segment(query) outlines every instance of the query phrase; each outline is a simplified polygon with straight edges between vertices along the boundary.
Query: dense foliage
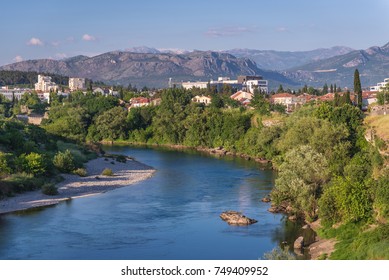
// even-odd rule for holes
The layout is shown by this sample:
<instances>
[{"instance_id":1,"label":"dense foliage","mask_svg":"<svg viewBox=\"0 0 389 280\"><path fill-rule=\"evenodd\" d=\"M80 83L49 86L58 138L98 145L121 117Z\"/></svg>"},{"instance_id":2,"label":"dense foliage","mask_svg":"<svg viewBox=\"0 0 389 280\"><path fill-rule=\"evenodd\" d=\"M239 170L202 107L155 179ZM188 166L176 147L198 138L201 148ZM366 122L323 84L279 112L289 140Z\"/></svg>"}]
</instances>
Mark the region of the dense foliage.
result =
<instances>
[{"instance_id":1,"label":"dense foliage","mask_svg":"<svg viewBox=\"0 0 389 280\"><path fill-rule=\"evenodd\" d=\"M67 143L63 142L60 138L52 136L43 129L37 126L25 124L19 121L0 118L0 198L11 195L15 193L37 189L41 189L46 193L52 194L56 192L51 185L57 180L56 176L61 172L72 172L76 166L81 166L91 155L86 150L75 144ZM72 166L66 164L66 168L58 164L60 155L64 155L73 158L77 158L77 163Z\"/></svg>"},{"instance_id":2,"label":"dense foliage","mask_svg":"<svg viewBox=\"0 0 389 280\"><path fill-rule=\"evenodd\" d=\"M37 81L38 72L29 72L15 71L1 70L0 73L0 86L11 85L23 85L29 87L34 87L34 85ZM52 81L60 85L68 85L69 78L67 77L55 74L47 73L40 73L38 74L46 75L52 77Z\"/></svg>"},{"instance_id":3,"label":"dense foliage","mask_svg":"<svg viewBox=\"0 0 389 280\"><path fill-rule=\"evenodd\" d=\"M49 114L49 118L43 125L47 132L58 137L63 137L82 143L86 141L124 141L134 143L177 145L211 148L222 147L231 152L240 153L252 157L270 159L278 174L272 194L273 203L280 206L287 204L290 212L308 220L321 219L322 223L329 228L335 224L365 224L375 221L386 224L389 218L389 193L388 189L389 173L383 168L384 160L375 146L368 143L364 136L363 115L360 109L350 104L348 94L344 99L338 98L332 103L310 104L304 106L290 115L283 114L284 108L271 106L267 99L257 96L253 101L253 111L233 102L225 95L212 93L212 104L208 106L191 102L193 96L199 94L198 90L189 91L174 88L160 92L161 102L160 106L148 106L128 109L115 98L77 92L72 94L66 99L52 102ZM62 148L58 151L44 152L40 150L40 144L35 142L44 139L46 147L55 146L55 142L38 128L33 128L27 142L25 134L19 134L24 127L15 128L16 123L7 128L5 135L0 133L0 144L7 148L0 153L0 174L9 174L13 171L40 176L52 170L42 163L49 162L61 171L70 171L82 167L76 165L79 154ZM123 97L134 96L122 91ZM16 152L12 155L6 152L11 149ZM330 91L335 90L331 84ZM10 126L7 121L2 124Z\"/></svg>"}]
</instances>

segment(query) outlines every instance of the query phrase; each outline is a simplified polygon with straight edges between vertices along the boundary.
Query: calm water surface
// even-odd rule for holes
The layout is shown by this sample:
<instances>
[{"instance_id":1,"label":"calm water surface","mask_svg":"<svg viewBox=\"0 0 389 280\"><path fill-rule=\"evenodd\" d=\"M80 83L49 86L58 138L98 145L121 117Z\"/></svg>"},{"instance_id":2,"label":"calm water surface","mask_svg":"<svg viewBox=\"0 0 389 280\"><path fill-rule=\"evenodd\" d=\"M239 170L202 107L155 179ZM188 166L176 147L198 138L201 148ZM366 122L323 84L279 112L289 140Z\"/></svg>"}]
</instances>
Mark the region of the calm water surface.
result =
<instances>
[{"instance_id":1,"label":"calm water surface","mask_svg":"<svg viewBox=\"0 0 389 280\"><path fill-rule=\"evenodd\" d=\"M298 226L287 221L283 215L267 213L269 205L259 200L269 193L273 186L274 174L271 170L260 170L256 164L238 159L218 159L194 152L181 152L164 149L138 148L123 146L105 147L108 152L130 155L158 170L153 177L141 183L96 196L77 199L51 207L20 213L0 216L0 259L258 259L283 241L293 242ZM260 222L246 227L230 226L219 218L219 214L227 210L238 210Z\"/></svg>"}]
</instances>

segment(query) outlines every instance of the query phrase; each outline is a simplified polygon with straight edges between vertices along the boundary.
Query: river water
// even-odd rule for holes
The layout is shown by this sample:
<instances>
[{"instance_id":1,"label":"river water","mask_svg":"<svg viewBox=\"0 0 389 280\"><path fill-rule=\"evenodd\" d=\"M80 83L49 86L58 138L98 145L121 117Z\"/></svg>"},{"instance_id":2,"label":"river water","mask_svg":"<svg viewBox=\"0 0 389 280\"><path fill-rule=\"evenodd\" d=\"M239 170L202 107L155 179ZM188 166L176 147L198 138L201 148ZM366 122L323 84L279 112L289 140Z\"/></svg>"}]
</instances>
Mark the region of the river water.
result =
<instances>
[{"instance_id":1,"label":"river water","mask_svg":"<svg viewBox=\"0 0 389 280\"><path fill-rule=\"evenodd\" d=\"M292 244L300 225L289 222L282 214L272 214L267 211L270 205L260 201L272 190L275 173L270 170L260 170L257 164L237 158L218 159L196 152L183 152L164 149L119 146L105 147L106 152L126 154L157 169L153 177L140 183L95 196L76 199L51 207L0 216L0 259L89 259L93 260L100 259L158 259L188 259L262 259L264 253L270 251L284 241ZM219 218L220 213L227 210L237 210L259 221L253 225L240 227L230 226Z\"/></svg>"}]
</instances>

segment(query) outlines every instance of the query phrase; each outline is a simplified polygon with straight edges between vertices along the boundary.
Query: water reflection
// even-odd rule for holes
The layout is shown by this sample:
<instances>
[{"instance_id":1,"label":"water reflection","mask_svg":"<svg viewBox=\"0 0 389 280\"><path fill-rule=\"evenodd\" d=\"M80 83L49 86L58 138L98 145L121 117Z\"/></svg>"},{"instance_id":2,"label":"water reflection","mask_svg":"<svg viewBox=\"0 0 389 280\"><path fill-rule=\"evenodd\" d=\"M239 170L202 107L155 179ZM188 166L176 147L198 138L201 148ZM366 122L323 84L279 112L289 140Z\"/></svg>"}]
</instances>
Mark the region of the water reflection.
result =
<instances>
[{"instance_id":1,"label":"water reflection","mask_svg":"<svg viewBox=\"0 0 389 280\"><path fill-rule=\"evenodd\" d=\"M0 217L0 259L257 259L286 240L291 245L301 226L284 219L281 214L272 214L267 211L269 205L259 200L268 194L273 186L274 174L271 170L260 170L257 164L236 158L218 159L192 151L184 153L165 149L135 148L116 146L105 148L109 153L120 153L132 156L140 161L157 169L153 177L136 185L95 196L76 199L50 208ZM258 220L258 223L245 227L231 227L219 218L219 214L227 210L239 210L249 217Z\"/></svg>"}]
</instances>

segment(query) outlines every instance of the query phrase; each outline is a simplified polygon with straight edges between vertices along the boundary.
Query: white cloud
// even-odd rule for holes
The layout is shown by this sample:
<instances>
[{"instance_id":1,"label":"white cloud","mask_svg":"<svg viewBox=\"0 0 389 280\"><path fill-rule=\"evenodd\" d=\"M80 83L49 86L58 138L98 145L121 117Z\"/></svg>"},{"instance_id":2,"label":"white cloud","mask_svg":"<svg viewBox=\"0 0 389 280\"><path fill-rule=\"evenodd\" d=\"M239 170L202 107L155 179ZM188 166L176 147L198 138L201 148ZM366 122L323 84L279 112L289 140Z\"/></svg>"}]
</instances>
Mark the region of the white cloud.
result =
<instances>
[{"instance_id":1,"label":"white cloud","mask_svg":"<svg viewBox=\"0 0 389 280\"><path fill-rule=\"evenodd\" d=\"M45 44L38 38L32 37L27 43L27 45L36 46L42 46Z\"/></svg>"},{"instance_id":2,"label":"white cloud","mask_svg":"<svg viewBox=\"0 0 389 280\"><path fill-rule=\"evenodd\" d=\"M289 31L287 27L279 27L275 30L278 32L288 32Z\"/></svg>"},{"instance_id":3,"label":"white cloud","mask_svg":"<svg viewBox=\"0 0 389 280\"><path fill-rule=\"evenodd\" d=\"M55 47L61 46L59 45L62 44L58 41L55 41L51 42L51 45Z\"/></svg>"},{"instance_id":4,"label":"white cloud","mask_svg":"<svg viewBox=\"0 0 389 280\"><path fill-rule=\"evenodd\" d=\"M18 55L13 59L13 61L18 62L20 62L24 60L22 56Z\"/></svg>"},{"instance_id":5,"label":"white cloud","mask_svg":"<svg viewBox=\"0 0 389 280\"><path fill-rule=\"evenodd\" d=\"M245 27L225 27L221 28L212 28L205 32L205 35L209 37L223 37L238 36L242 34L249 33L253 32L253 29Z\"/></svg>"},{"instance_id":6,"label":"white cloud","mask_svg":"<svg viewBox=\"0 0 389 280\"><path fill-rule=\"evenodd\" d=\"M93 36L88 34L84 34L82 37L82 40L87 41L95 41L96 39L97 38Z\"/></svg>"},{"instance_id":7,"label":"white cloud","mask_svg":"<svg viewBox=\"0 0 389 280\"><path fill-rule=\"evenodd\" d=\"M63 59L69 57L64 53L57 53L56 52L55 57L59 59Z\"/></svg>"}]
</instances>

